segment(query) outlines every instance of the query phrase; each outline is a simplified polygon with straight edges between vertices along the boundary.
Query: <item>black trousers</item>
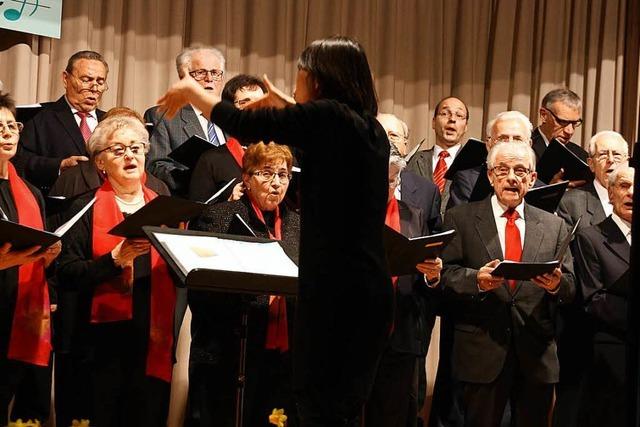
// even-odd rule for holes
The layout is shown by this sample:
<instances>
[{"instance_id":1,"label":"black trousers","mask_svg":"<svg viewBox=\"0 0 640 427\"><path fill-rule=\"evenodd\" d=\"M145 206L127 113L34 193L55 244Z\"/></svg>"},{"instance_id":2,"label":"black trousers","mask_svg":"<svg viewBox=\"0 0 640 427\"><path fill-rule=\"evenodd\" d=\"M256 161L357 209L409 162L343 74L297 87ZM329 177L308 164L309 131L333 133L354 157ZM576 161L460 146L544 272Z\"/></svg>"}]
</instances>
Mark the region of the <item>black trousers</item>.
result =
<instances>
[{"instance_id":1,"label":"black trousers","mask_svg":"<svg viewBox=\"0 0 640 427\"><path fill-rule=\"evenodd\" d=\"M463 382L464 392L464 426L469 427L496 427L500 426L507 403L510 399L512 408L511 421L515 427L543 427L549 425L553 405L554 391L554 384L536 383L527 380L520 369L513 354L509 354L503 370L493 382L486 384Z\"/></svg>"},{"instance_id":2,"label":"black trousers","mask_svg":"<svg viewBox=\"0 0 640 427\"><path fill-rule=\"evenodd\" d=\"M415 355L406 353L398 353L388 348L383 355L379 365L372 391L366 406L364 423L365 427L415 427L417 423L418 403L417 405L418 362L419 358Z\"/></svg>"},{"instance_id":3,"label":"black trousers","mask_svg":"<svg viewBox=\"0 0 640 427\"><path fill-rule=\"evenodd\" d=\"M11 420L39 420L42 424L48 420L50 412L51 380L51 366L43 367L7 359L3 357L0 361L0 425L4 425L10 414ZM12 413L8 414L8 408L12 398L15 398Z\"/></svg>"},{"instance_id":4,"label":"black trousers","mask_svg":"<svg viewBox=\"0 0 640 427\"><path fill-rule=\"evenodd\" d=\"M87 380L91 374L90 370L91 364L83 360L82 356L72 353L56 353L54 358L55 396L55 404L56 426L70 426L73 419L91 419L91 388Z\"/></svg>"}]
</instances>

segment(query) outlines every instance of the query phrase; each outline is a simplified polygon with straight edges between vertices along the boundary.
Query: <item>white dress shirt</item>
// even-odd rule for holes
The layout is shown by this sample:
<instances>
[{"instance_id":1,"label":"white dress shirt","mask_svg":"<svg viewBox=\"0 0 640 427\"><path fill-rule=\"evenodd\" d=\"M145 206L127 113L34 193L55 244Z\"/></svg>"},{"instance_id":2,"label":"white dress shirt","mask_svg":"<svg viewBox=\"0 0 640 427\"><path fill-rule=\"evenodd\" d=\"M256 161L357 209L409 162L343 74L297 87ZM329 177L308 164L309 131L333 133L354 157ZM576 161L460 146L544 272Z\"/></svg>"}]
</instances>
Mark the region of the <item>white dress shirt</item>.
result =
<instances>
[{"instance_id":1,"label":"white dress shirt","mask_svg":"<svg viewBox=\"0 0 640 427\"><path fill-rule=\"evenodd\" d=\"M491 204L494 217L496 224L499 240L504 258L505 248L505 241L507 218L502 216L506 212L508 208L500 203L497 199L495 193L491 198ZM522 202L514 209L519 213L519 218L515 221L515 225L517 226L520 233L521 244L522 248L524 245L525 231L524 208L524 202Z\"/></svg>"},{"instance_id":2,"label":"white dress shirt","mask_svg":"<svg viewBox=\"0 0 640 427\"><path fill-rule=\"evenodd\" d=\"M87 113L86 118L87 124L92 133L98 125L98 120L95 108L93 111ZM72 106L66 98L65 95L65 99L70 108L78 127L80 126L81 119L78 114L79 110Z\"/></svg>"},{"instance_id":3,"label":"white dress shirt","mask_svg":"<svg viewBox=\"0 0 640 427\"><path fill-rule=\"evenodd\" d=\"M597 179L594 179L593 183L597 194L606 216L612 215L613 211L613 207L610 203L608 194L608 190L603 186L600 183Z\"/></svg>"},{"instance_id":4,"label":"white dress shirt","mask_svg":"<svg viewBox=\"0 0 640 427\"><path fill-rule=\"evenodd\" d=\"M630 246L631 244L631 224L623 219L614 212L614 213L611 214L613 220L619 228L622 233L625 237L629 244Z\"/></svg>"},{"instance_id":5,"label":"white dress shirt","mask_svg":"<svg viewBox=\"0 0 640 427\"><path fill-rule=\"evenodd\" d=\"M460 148L461 144L457 144L452 147L446 149L450 155L444 159L448 170L453 162L456 155ZM438 161L440 152L445 151L444 149L435 144L433 154L432 168L432 172L434 172Z\"/></svg>"}]
</instances>

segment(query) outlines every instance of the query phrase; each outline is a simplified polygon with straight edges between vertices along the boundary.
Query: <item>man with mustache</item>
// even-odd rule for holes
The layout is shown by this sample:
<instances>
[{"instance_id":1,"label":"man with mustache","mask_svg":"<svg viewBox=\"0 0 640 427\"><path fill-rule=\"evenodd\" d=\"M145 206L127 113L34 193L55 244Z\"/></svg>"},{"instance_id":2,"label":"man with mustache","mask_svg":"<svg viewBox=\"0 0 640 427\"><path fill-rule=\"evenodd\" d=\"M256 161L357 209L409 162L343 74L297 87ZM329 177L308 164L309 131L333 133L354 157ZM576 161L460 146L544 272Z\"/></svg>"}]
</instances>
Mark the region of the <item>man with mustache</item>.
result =
<instances>
[{"instance_id":1,"label":"man with mustache","mask_svg":"<svg viewBox=\"0 0 640 427\"><path fill-rule=\"evenodd\" d=\"M435 147L417 153L409 162L408 169L434 182L438 187L442 195L441 214L443 215L449 199L449 188L452 183L444 178L445 173L451 165L460 147L467 130L467 126L469 115L467 106L459 99L455 97L445 97L436 106L431 124L436 136Z\"/></svg>"},{"instance_id":2,"label":"man with mustache","mask_svg":"<svg viewBox=\"0 0 640 427\"><path fill-rule=\"evenodd\" d=\"M107 77L109 69L102 55L93 51L79 51L70 57L62 76L65 94L56 101L47 105L31 120L26 123L21 138L21 144L14 162L19 172L25 176L27 180L35 185L46 195L60 173L66 169L75 166L80 162L88 160L85 144L105 113L97 108L104 92L108 90Z\"/></svg>"},{"instance_id":3,"label":"man with mustache","mask_svg":"<svg viewBox=\"0 0 640 427\"><path fill-rule=\"evenodd\" d=\"M189 189L189 181L192 170L168 157L169 153L193 136L196 135L208 141L214 146L219 146L226 143L226 138L223 132L197 109L191 105L187 105L179 111L173 119L169 120L163 117L157 110L156 106L149 108L144 115L145 121L153 124L155 128L150 140L150 150L148 154L147 170L166 183L173 195L187 197ZM225 69L225 58L219 50L211 47L196 47L183 50L176 58L176 65L179 77L182 78L181 71L184 64L188 65L189 74L205 89L219 96L223 88Z\"/></svg>"}]
</instances>

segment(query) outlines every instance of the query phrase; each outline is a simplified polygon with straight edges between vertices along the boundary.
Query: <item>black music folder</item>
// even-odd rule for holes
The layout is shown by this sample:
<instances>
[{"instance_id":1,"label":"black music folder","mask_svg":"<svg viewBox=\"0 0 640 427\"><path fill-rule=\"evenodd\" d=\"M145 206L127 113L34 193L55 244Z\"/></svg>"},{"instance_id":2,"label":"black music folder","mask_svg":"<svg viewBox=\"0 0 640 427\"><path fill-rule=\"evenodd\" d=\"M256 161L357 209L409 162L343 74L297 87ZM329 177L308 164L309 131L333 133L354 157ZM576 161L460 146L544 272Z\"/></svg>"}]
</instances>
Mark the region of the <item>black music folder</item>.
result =
<instances>
[{"instance_id":1,"label":"black music folder","mask_svg":"<svg viewBox=\"0 0 640 427\"><path fill-rule=\"evenodd\" d=\"M52 245L62 238L65 233L74 225L95 202L95 197L91 201L70 219L59 227L53 232L36 229L10 221L3 215L4 218L0 218L0 245L8 242L12 244L12 249L24 249L35 246L39 246L46 248Z\"/></svg>"},{"instance_id":2,"label":"black music folder","mask_svg":"<svg viewBox=\"0 0 640 427\"><path fill-rule=\"evenodd\" d=\"M182 284L190 289L223 292L293 296L297 295L298 281L298 267L286 254L278 241L254 237L238 236L189 230L180 230L145 226L144 231L153 246L160 254Z\"/></svg>"},{"instance_id":3,"label":"black music folder","mask_svg":"<svg viewBox=\"0 0 640 427\"><path fill-rule=\"evenodd\" d=\"M556 255L555 260L544 262L520 262L505 260L500 262L490 274L502 277L509 280L530 280L537 276L552 272L556 268L561 266L570 244L581 221L581 216L574 225L571 231L564 239Z\"/></svg>"},{"instance_id":4,"label":"black music folder","mask_svg":"<svg viewBox=\"0 0 640 427\"><path fill-rule=\"evenodd\" d=\"M563 144L554 139L552 140L540 159L536 167L538 175L538 179L546 183L550 182L554 175L559 172L561 168L564 169L564 174L563 179L572 181L579 180L586 180L588 181L593 179L593 174L586 163L570 150Z\"/></svg>"},{"instance_id":5,"label":"black music folder","mask_svg":"<svg viewBox=\"0 0 640 427\"><path fill-rule=\"evenodd\" d=\"M168 154L170 158L182 164L188 168L193 169L201 155L206 151L210 149L215 149L226 148L223 146L216 147L206 140L197 135L194 135Z\"/></svg>"},{"instance_id":6,"label":"black music folder","mask_svg":"<svg viewBox=\"0 0 640 427\"><path fill-rule=\"evenodd\" d=\"M51 102L46 103L32 104L28 105L24 105L16 106L16 121L20 122L25 123L29 121L42 110L43 106L44 107Z\"/></svg>"},{"instance_id":7,"label":"black music folder","mask_svg":"<svg viewBox=\"0 0 640 427\"><path fill-rule=\"evenodd\" d=\"M480 166L485 163L488 154L486 146L482 141L474 138L469 138L469 140L462 146L445 174L446 179L452 180L456 172L459 171L474 168Z\"/></svg>"},{"instance_id":8,"label":"black music folder","mask_svg":"<svg viewBox=\"0 0 640 427\"><path fill-rule=\"evenodd\" d=\"M550 213L554 213L556 211L559 204L568 187L569 181L562 181L558 183L539 187L531 188L525 196L525 201L529 204L544 210Z\"/></svg>"},{"instance_id":9,"label":"black music folder","mask_svg":"<svg viewBox=\"0 0 640 427\"><path fill-rule=\"evenodd\" d=\"M160 195L129 216L110 230L108 234L130 238L144 238L146 235L141 227L146 226L159 226L164 225L168 227L178 227L179 223L190 219L200 214L206 206L205 204L168 196Z\"/></svg>"},{"instance_id":10,"label":"black music folder","mask_svg":"<svg viewBox=\"0 0 640 427\"><path fill-rule=\"evenodd\" d=\"M408 238L389 227L385 225L384 236L384 243L387 261L391 275L398 276L418 273L415 266L426 259L434 258L440 256L443 250L455 235L455 230L450 230L440 233L427 236Z\"/></svg>"}]
</instances>

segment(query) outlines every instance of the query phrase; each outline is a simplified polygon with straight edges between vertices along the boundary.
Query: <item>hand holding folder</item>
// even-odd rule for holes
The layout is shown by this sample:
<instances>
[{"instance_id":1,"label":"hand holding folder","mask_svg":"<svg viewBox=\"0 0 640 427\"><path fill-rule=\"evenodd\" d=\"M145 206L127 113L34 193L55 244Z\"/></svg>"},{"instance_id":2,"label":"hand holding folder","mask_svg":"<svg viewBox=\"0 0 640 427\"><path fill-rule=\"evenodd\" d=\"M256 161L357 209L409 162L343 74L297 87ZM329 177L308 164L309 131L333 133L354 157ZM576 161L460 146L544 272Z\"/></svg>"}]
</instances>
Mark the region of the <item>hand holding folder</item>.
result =
<instances>
[{"instance_id":1,"label":"hand holding folder","mask_svg":"<svg viewBox=\"0 0 640 427\"><path fill-rule=\"evenodd\" d=\"M565 238L562 243L554 260L543 262L520 262L505 260L500 262L491 273L493 276L497 276L509 280L531 280L539 276L547 274L552 274L555 269L560 267L565 257L570 243L580 223L581 217L576 222L571 232Z\"/></svg>"}]
</instances>

